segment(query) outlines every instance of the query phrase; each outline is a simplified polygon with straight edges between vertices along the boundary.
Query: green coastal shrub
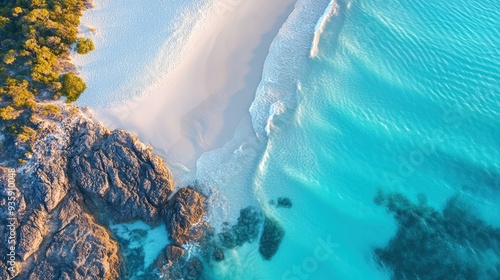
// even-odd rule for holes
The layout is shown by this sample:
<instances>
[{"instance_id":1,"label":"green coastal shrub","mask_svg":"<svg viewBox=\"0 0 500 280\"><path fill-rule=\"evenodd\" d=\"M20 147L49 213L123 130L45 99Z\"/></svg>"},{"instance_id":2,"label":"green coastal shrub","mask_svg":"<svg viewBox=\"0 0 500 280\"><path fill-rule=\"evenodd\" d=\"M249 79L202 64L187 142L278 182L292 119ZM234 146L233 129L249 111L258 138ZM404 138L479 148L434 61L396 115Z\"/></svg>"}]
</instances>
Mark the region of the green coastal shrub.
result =
<instances>
[{"instance_id":1,"label":"green coastal shrub","mask_svg":"<svg viewBox=\"0 0 500 280\"><path fill-rule=\"evenodd\" d=\"M16 53L14 50L10 50L3 56L3 60L5 64L9 65L13 63L16 59L17 54Z\"/></svg>"},{"instance_id":2,"label":"green coastal shrub","mask_svg":"<svg viewBox=\"0 0 500 280\"><path fill-rule=\"evenodd\" d=\"M36 135L36 131L33 129L27 126L22 126L22 131L18 134L17 138L19 142L25 143L33 141Z\"/></svg>"},{"instance_id":3,"label":"green coastal shrub","mask_svg":"<svg viewBox=\"0 0 500 280\"><path fill-rule=\"evenodd\" d=\"M68 103L76 100L84 90L86 86L82 79L72 73L61 75L73 68L69 51L75 43L79 54L87 53L94 49L94 44L90 39L78 38L78 28L82 11L89 7L90 0L0 0L0 129L10 141L4 141L0 149L0 160L17 158L22 153L24 154L31 141L32 129L36 129L35 125L41 122L44 117L53 117L60 113L56 105L37 106L37 102L45 103L51 99L56 99L61 95L66 95Z\"/></svg>"},{"instance_id":4,"label":"green coastal shrub","mask_svg":"<svg viewBox=\"0 0 500 280\"><path fill-rule=\"evenodd\" d=\"M77 53L82 54L86 54L95 49L93 42L90 38L78 38L77 41L76 47Z\"/></svg>"},{"instance_id":5,"label":"green coastal shrub","mask_svg":"<svg viewBox=\"0 0 500 280\"><path fill-rule=\"evenodd\" d=\"M73 72L71 72L61 76L60 81L62 86L61 90L61 94L67 98L67 102L69 103L74 101L78 99L82 92L86 89L86 85L84 81L80 77L76 76Z\"/></svg>"},{"instance_id":6,"label":"green coastal shrub","mask_svg":"<svg viewBox=\"0 0 500 280\"><path fill-rule=\"evenodd\" d=\"M34 94L29 90L29 83L26 79L19 80L8 78L5 82L5 87L3 91L5 95L10 96L12 101L11 105L18 109L29 107L30 108L34 106L35 102L34 98Z\"/></svg>"},{"instance_id":7,"label":"green coastal shrub","mask_svg":"<svg viewBox=\"0 0 500 280\"><path fill-rule=\"evenodd\" d=\"M16 110L12 107L10 106L8 106L4 108L0 108L0 118L3 120L14 120L18 118L21 112Z\"/></svg>"}]
</instances>

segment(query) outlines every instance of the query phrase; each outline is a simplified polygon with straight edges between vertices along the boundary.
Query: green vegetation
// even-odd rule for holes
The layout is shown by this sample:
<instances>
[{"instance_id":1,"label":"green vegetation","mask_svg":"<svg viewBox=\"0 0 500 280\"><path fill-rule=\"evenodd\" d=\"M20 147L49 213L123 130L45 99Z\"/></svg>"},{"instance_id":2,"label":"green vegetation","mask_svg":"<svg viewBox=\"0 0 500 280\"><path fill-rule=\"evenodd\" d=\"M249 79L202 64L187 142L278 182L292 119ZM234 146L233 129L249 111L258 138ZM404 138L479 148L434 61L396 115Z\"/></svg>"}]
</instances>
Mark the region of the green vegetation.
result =
<instances>
[{"instance_id":1,"label":"green vegetation","mask_svg":"<svg viewBox=\"0 0 500 280\"><path fill-rule=\"evenodd\" d=\"M60 109L54 105L36 105L55 99L62 95L66 96L68 102L75 101L86 88L84 81L72 72L68 73L69 67L69 52L71 45L76 43L77 53L84 54L95 49L91 39L77 38L78 28L82 11L89 6L88 0L0 0L0 130L4 132L5 137L3 151L28 150L36 132L37 124L33 122L34 115L49 116L56 115Z\"/></svg>"},{"instance_id":2,"label":"green vegetation","mask_svg":"<svg viewBox=\"0 0 500 280\"><path fill-rule=\"evenodd\" d=\"M22 142L20 143L25 143L32 140L36 135L36 131L30 127L24 126L23 125L22 130L18 135L18 141Z\"/></svg>"},{"instance_id":3,"label":"green vegetation","mask_svg":"<svg viewBox=\"0 0 500 280\"><path fill-rule=\"evenodd\" d=\"M0 108L0 118L2 118L2 120L14 120L18 118L21 112L16 110L10 106L7 106L3 108Z\"/></svg>"},{"instance_id":4,"label":"green vegetation","mask_svg":"<svg viewBox=\"0 0 500 280\"><path fill-rule=\"evenodd\" d=\"M62 89L61 91L62 95L67 97L67 102L70 102L75 101L86 88L86 85L82 79L74 74L75 73L72 72L62 75L60 81L61 81Z\"/></svg>"},{"instance_id":5,"label":"green vegetation","mask_svg":"<svg viewBox=\"0 0 500 280\"><path fill-rule=\"evenodd\" d=\"M94 50L94 45L92 40L88 38L78 38L77 40L76 49L79 54L86 54L93 50Z\"/></svg>"}]
</instances>

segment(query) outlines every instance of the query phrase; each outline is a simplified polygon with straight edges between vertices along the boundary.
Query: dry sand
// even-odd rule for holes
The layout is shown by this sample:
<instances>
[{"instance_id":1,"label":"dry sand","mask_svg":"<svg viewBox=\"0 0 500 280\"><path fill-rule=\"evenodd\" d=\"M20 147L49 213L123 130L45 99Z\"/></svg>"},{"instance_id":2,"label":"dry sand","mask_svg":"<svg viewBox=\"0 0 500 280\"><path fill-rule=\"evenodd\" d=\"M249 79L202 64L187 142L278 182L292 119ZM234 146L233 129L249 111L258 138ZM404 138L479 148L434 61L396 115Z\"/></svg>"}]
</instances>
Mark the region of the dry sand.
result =
<instances>
[{"instance_id":1,"label":"dry sand","mask_svg":"<svg viewBox=\"0 0 500 280\"><path fill-rule=\"evenodd\" d=\"M124 128L137 134L141 140L151 144L160 155L178 169L194 171L197 159L205 152L221 147L232 138L239 123L246 116L261 78L262 69L270 44L284 22L293 9L294 0L254 0L248 1L226 0L226 4L219 4L209 26L205 26L187 41L185 48L189 50L183 56L176 68L163 76L152 88L147 89L141 97L127 102L111 110L95 110L96 118L112 128Z\"/></svg>"}]
</instances>

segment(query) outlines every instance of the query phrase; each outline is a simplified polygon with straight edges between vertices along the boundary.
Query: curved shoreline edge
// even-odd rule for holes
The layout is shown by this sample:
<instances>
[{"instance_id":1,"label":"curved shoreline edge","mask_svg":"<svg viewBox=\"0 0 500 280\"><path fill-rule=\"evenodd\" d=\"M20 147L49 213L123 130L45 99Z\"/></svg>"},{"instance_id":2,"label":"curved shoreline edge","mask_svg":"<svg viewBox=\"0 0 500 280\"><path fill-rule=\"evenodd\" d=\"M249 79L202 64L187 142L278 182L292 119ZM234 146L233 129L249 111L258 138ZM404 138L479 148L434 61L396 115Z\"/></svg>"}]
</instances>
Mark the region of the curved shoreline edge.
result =
<instances>
[{"instance_id":1,"label":"curved shoreline edge","mask_svg":"<svg viewBox=\"0 0 500 280\"><path fill-rule=\"evenodd\" d=\"M173 194L174 187L169 172L158 157L152 155L152 150L141 143L129 133L119 130L111 131L87 117L75 106L59 105L63 115L43 120L32 158L17 171L19 191L14 197L20 203L16 213L19 223L15 230L17 235L15 275L22 279L36 278L42 275L48 279L67 277L77 279L88 277L99 279L115 279L124 275L127 270L120 247L109 227L109 221L121 222L144 221L153 225L164 221L173 244L169 245L159 257L151 271L156 271L167 264L167 273L174 275L190 275L196 279L201 276L202 262L197 258L186 258L182 245L194 240L203 240L211 225L202 222L205 213L206 197L195 188L184 188ZM235 227L223 232L225 248L233 248L233 243L238 244L255 241L261 233L263 221L265 226L260 239L260 250L267 260L277 251L284 232L275 221L259 212L243 211L242 207L234 211L242 217L241 224L248 226L250 232L241 233L239 219ZM264 77L254 104L263 102L277 115L293 103L292 97L283 95L288 92L281 87L278 95L269 94L268 80ZM300 1L293 13L295 23L304 16L304 1ZM0 277L8 280L11 275L5 262L0 264ZM216 262L223 254L220 248L209 244ZM298 78L298 69L296 65L291 71L282 71L290 78ZM274 57L266 59L267 71L273 71L267 67L275 64ZM173 266L177 261L189 269L185 270ZM300 53L301 60L303 53L302 44L293 53ZM2 194L2 202L9 199L5 190ZM288 33L286 28L276 37L284 40L283 32ZM272 113L266 122L265 128L271 123ZM277 80L290 81L281 75ZM149 179L138 182L137 177ZM271 49L279 44L274 40ZM254 125L258 135L261 130ZM265 250L269 242L271 250ZM3 212L2 219L7 218ZM305 33L300 36L311 36ZM269 79L270 75L262 74Z\"/></svg>"}]
</instances>

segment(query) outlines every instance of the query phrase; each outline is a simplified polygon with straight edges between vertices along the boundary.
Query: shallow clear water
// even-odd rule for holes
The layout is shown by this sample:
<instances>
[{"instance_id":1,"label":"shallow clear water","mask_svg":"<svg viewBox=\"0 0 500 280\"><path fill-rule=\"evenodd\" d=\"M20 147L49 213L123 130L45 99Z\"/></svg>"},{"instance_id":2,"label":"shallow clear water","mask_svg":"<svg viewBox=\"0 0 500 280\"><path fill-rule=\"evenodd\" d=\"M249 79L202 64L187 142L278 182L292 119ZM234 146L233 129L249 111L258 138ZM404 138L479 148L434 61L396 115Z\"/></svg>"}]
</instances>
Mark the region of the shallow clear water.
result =
<instances>
[{"instance_id":1,"label":"shallow clear water","mask_svg":"<svg viewBox=\"0 0 500 280\"><path fill-rule=\"evenodd\" d=\"M391 276L374 260L374 247L385 247L398 229L395 218L373 202L378 190L401 193L415 203L419 194L425 195L428 205L440 211L451 197L457 195L468 204L467 211L494 227L500 226L500 70L500 9L495 1L432 1L358 0L349 2L339 1L339 13L328 21L319 43L317 57L311 58L303 51L299 74L288 76L267 71L262 80L296 88L295 92L287 91L288 96L268 98L264 93L273 91L262 87L252 109L255 130L259 133L259 125L272 107L259 107L261 103L281 105L279 113L271 116L267 125L268 137L265 150L255 168L252 185L255 196L266 213L279 221L286 232L281 248L271 261L263 261L253 246L240 249L215 268L216 279L386 279ZM293 203L292 209L277 209L267 202L282 196L289 197ZM497 267L490 276L500 277L498 262L500 252L493 250L484 265L490 261ZM280 46L273 47L267 60L290 58L290 52L280 52Z\"/></svg>"},{"instance_id":2,"label":"shallow clear water","mask_svg":"<svg viewBox=\"0 0 500 280\"><path fill-rule=\"evenodd\" d=\"M162 250L169 244L168 235L164 224L154 227L152 227L140 221L138 221L133 223L111 224L110 227L122 247L128 267L127 268L128 274L130 279L141 279L141 276L145 274L146 269L153 264L155 260Z\"/></svg>"}]
</instances>

